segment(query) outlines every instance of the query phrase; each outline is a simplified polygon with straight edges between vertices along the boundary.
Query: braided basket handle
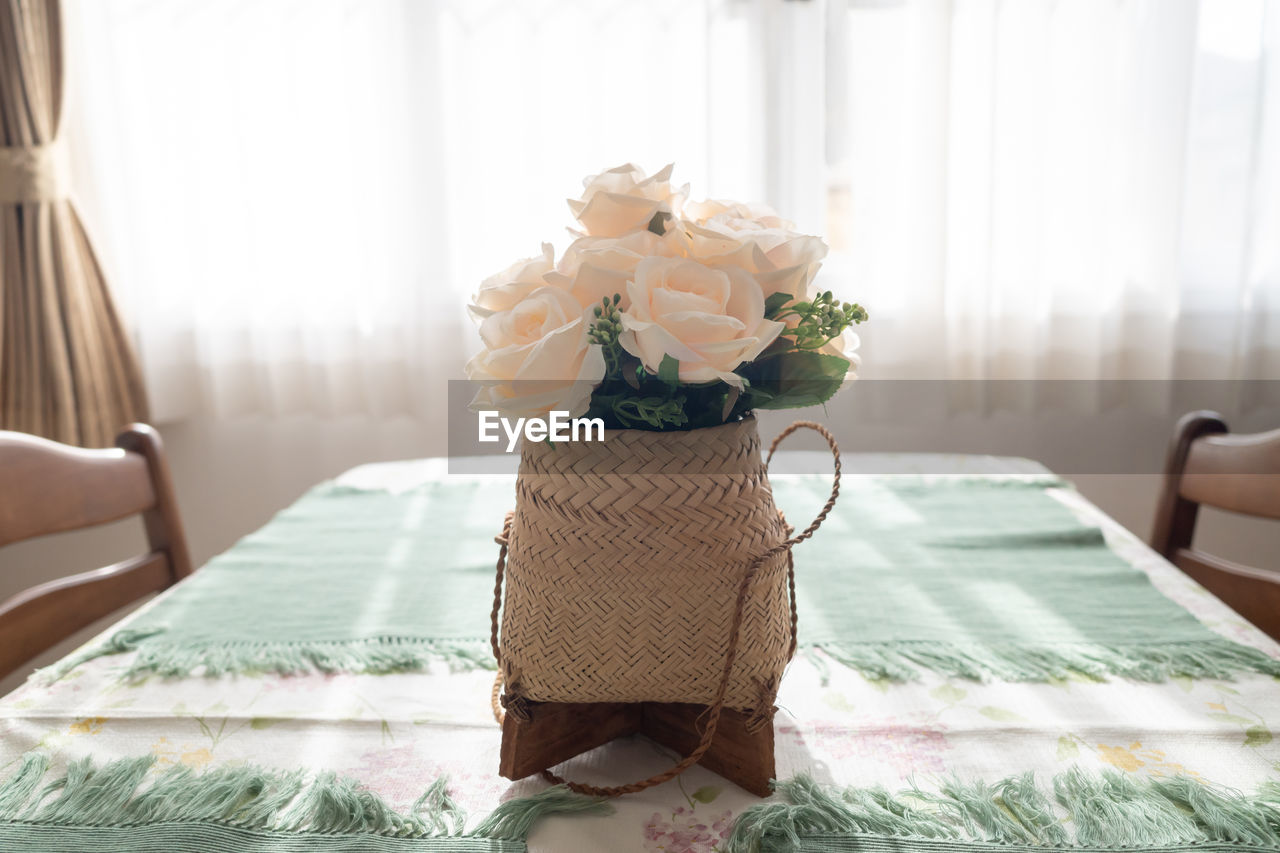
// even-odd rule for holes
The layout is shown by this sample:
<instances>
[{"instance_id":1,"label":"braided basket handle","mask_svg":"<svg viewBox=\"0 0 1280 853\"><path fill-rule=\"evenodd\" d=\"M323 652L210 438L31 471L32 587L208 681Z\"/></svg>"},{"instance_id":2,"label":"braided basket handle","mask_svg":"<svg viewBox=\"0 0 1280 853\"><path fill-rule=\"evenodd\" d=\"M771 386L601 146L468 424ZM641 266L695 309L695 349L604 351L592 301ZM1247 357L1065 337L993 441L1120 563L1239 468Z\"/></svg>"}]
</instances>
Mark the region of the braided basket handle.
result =
<instances>
[{"instance_id":1,"label":"braided basket handle","mask_svg":"<svg viewBox=\"0 0 1280 853\"><path fill-rule=\"evenodd\" d=\"M825 438L833 455L833 481L830 495L820 512L802 532L767 550L753 560L740 579L721 677L712 703L707 707L699 746L667 770L640 781L621 786L601 787L568 781L547 769L541 775L554 784L562 784L580 794L598 797L614 797L638 792L671 780L698 762L710 748L715 736L736 657L746 602L751 584L759 570L768 560L784 552L789 553L794 546L813 536L834 507L839 493L841 461L836 439L824 426L810 421L795 421L771 441L765 463L766 469L780 443L801 428L813 429ZM502 726L505 716L504 699L501 695L502 674L499 641L499 615L505 563L510 541L512 516L509 512L505 520L502 534L494 539L501 546L496 568L495 600L491 613L491 647L499 667L491 695L491 703L495 720ZM793 566L788 562L792 623L791 653L795 650L797 623Z\"/></svg>"}]
</instances>

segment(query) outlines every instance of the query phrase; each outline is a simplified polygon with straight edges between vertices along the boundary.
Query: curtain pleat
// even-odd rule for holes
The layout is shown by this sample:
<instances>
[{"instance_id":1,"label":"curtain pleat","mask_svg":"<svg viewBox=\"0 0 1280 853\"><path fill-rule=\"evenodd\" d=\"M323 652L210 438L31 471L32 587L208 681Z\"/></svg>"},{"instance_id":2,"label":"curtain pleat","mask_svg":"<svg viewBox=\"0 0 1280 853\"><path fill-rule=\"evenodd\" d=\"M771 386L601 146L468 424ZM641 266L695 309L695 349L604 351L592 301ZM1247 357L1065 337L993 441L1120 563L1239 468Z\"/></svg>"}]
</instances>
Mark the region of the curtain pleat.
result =
<instances>
[{"instance_id":1,"label":"curtain pleat","mask_svg":"<svg viewBox=\"0 0 1280 853\"><path fill-rule=\"evenodd\" d=\"M137 362L92 245L64 186L52 197L0 201L0 428L17 430L83 446L106 446L128 422L147 419L148 408ZM61 116L63 89L62 27L59 0L0 0L0 144L9 149L27 149L56 142Z\"/></svg>"}]
</instances>

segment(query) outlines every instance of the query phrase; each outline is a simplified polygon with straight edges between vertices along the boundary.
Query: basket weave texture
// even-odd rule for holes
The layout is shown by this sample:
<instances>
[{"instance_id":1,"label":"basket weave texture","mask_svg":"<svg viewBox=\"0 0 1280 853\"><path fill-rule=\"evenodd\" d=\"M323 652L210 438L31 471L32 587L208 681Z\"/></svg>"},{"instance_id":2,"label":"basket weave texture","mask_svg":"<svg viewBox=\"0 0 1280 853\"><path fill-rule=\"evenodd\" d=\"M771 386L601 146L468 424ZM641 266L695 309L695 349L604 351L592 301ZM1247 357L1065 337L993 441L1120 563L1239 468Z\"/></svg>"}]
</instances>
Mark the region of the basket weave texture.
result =
<instances>
[{"instance_id":1,"label":"basket weave texture","mask_svg":"<svg viewBox=\"0 0 1280 853\"><path fill-rule=\"evenodd\" d=\"M510 529L501 637L503 679L508 695L549 702L713 702L722 673L739 584L753 559L787 539L785 524L774 504L761 453L756 421L749 418L734 423L684 432L606 431L604 442L525 443L519 471L516 506ZM751 584L725 706L748 712L770 708L791 650L791 616L787 585L787 553L766 560Z\"/></svg>"}]
</instances>

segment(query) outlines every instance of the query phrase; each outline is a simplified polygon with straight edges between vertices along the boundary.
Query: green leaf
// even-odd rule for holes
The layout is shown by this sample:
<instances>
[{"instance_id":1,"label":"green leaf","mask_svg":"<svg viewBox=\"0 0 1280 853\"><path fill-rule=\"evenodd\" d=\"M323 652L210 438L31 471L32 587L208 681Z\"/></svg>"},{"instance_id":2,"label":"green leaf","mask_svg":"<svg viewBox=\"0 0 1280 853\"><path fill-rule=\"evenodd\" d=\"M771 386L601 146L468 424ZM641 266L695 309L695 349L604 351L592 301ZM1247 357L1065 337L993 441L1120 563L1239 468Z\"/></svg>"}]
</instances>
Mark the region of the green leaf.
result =
<instances>
[{"instance_id":1,"label":"green leaf","mask_svg":"<svg viewBox=\"0 0 1280 853\"><path fill-rule=\"evenodd\" d=\"M737 387L730 386L725 398L721 413L721 422L726 422L739 398L741 392Z\"/></svg>"},{"instance_id":2,"label":"green leaf","mask_svg":"<svg viewBox=\"0 0 1280 853\"><path fill-rule=\"evenodd\" d=\"M773 319L782 308L793 299L791 294L784 292L776 292L767 297L765 301L764 313L765 319Z\"/></svg>"},{"instance_id":3,"label":"green leaf","mask_svg":"<svg viewBox=\"0 0 1280 853\"><path fill-rule=\"evenodd\" d=\"M615 398L611 406L612 412L625 427L632 427L639 423L643 423L657 430L661 430L669 426L680 426L686 423L688 419L683 408L685 400L683 396L679 395L671 399L656 396L644 397L627 397Z\"/></svg>"},{"instance_id":4,"label":"green leaf","mask_svg":"<svg viewBox=\"0 0 1280 853\"><path fill-rule=\"evenodd\" d=\"M783 353L796 351L795 342L793 338L783 334L778 337L757 357L756 362Z\"/></svg>"},{"instance_id":5,"label":"green leaf","mask_svg":"<svg viewBox=\"0 0 1280 853\"><path fill-rule=\"evenodd\" d=\"M1026 718L1015 712L1005 709L993 706L985 706L979 709L979 713L991 720L999 722L1025 722Z\"/></svg>"},{"instance_id":6,"label":"green leaf","mask_svg":"<svg viewBox=\"0 0 1280 853\"><path fill-rule=\"evenodd\" d=\"M253 717L250 721L250 728L256 730L261 730L269 728L279 723L281 719L270 717Z\"/></svg>"},{"instance_id":7,"label":"green leaf","mask_svg":"<svg viewBox=\"0 0 1280 853\"><path fill-rule=\"evenodd\" d=\"M834 693L826 693L823 697L826 704L838 711L847 712L851 712L855 710L854 704L849 701L847 697L842 694Z\"/></svg>"},{"instance_id":8,"label":"green leaf","mask_svg":"<svg viewBox=\"0 0 1280 853\"><path fill-rule=\"evenodd\" d=\"M948 684L943 684L930 691L930 695L940 701L950 704L958 702L962 700L966 697L967 693L964 689Z\"/></svg>"},{"instance_id":9,"label":"green leaf","mask_svg":"<svg viewBox=\"0 0 1280 853\"><path fill-rule=\"evenodd\" d=\"M700 788L693 792L690 796L693 800L706 804L713 802L722 793L722 787L709 785Z\"/></svg>"},{"instance_id":10,"label":"green leaf","mask_svg":"<svg viewBox=\"0 0 1280 853\"><path fill-rule=\"evenodd\" d=\"M1063 735L1058 739L1057 752L1057 760L1064 761L1076 757L1079 751L1078 743L1073 738L1068 735Z\"/></svg>"},{"instance_id":11,"label":"green leaf","mask_svg":"<svg viewBox=\"0 0 1280 853\"><path fill-rule=\"evenodd\" d=\"M1254 722L1251 719L1230 713L1222 712L1213 712L1206 715L1210 718L1224 722L1233 723L1248 726Z\"/></svg>"},{"instance_id":12,"label":"green leaf","mask_svg":"<svg viewBox=\"0 0 1280 853\"><path fill-rule=\"evenodd\" d=\"M825 403L842 386L849 367L849 361L839 356L810 351L784 353L760 359L740 371L750 382L748 393L752 408L771 409L801 408Z\"/></svg>"},{"instance_id":13,"label":"green leaf","mask_svg":"<svg viewBox=\"0 0 1280 853\"><path fill-rule=\"evenodd\" d=\"M679 384L679 361L669 354L664 354L663 358L659 365L658 375L658 379L662 382L670 386L674 386Z\"/></svg>"},{"instance_id":14,"label":"green leaf","mask_svg":"<svg viewBox=\"0 0 1280 853\"><path fill-rule=\"evenodd\" d=\"M1254 725L1246 728L1244 746L1248 747L1255 748L1271 743L1273 736L1271 731L1266 727L1262 725Z\"/></svg>"}]
</instances>

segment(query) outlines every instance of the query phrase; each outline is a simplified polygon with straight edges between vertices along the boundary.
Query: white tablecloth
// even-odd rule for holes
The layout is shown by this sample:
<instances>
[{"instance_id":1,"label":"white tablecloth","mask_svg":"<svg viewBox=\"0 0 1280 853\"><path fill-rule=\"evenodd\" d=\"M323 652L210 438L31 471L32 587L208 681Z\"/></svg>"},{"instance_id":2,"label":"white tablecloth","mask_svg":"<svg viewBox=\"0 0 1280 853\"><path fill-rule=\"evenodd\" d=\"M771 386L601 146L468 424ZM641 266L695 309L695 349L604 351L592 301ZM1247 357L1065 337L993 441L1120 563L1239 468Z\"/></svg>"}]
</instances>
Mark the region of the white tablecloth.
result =
<instances>
[{"instance_id":1,"label":"white tablecloth","mask_svg":"<svg viewBox=\"0 0 1280 853\"><path fill-rule=\"evenodd\" d=\"M1280 772L1280 689L1272 677L1245 674L1232 681L1178 679L1160 684L1075 679L1049 684L978 683L932 675L910 683L871 682L816 653L796 657L782 685L775 724L779 778L806 771L820 781L840 784L935 787L945 774L992 780L1033 769L1046 778L1073 765L1155 775L1188 774L1247 790ZM537 778L511 783L497 775L500 732L489 711L491 672L450 673L441 665L428 672L386 675L241 676L124 682L119 677L128 655L92 660L51 685L31 681L0 701L0 778L9 774L17 757L37 747L55 755L55 766L86 754L100 760L153 753L160 768L179 763L198 768L249 762L283 768L305 767L351 775L399 808L407 808L437 776L447 775L454 796L476 822L504 798L532 793L546 784ZM533 851L712 851L725 833L734 814L759 800L697 766L675 781L617 801L613 816L548 818L529 839ZM1280 657L1280 648L1070 489L1053 494L1088 520L1101 525L1115 550L1145 572L1159 589L1223 635ZM564 765L563 775L588 782L621 785L669 766L675 755L640 737L615 742ZM1034 462L979 457L849 455L844 470L853 477L861 470L1008 475L1043 472ZM444 460L421 460L357 467L339 479L350 486L398 490L448 473ZM775 473L830 469L828 456L801 452L781 454Z\"/></svg>"}]
</instances>

